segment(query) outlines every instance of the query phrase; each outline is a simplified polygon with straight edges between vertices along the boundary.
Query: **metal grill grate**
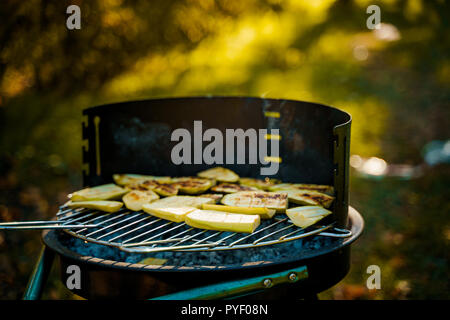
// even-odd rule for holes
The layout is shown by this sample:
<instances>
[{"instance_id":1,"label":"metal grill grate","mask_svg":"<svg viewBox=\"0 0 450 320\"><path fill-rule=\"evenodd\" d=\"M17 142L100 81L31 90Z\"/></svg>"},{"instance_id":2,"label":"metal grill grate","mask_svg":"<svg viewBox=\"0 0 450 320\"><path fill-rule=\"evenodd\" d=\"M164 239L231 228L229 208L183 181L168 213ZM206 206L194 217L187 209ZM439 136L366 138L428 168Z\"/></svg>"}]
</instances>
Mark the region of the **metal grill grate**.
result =
<instances>
[{"instance_id":1,"label":"metal grill grate","mask_svg":"<svg viewBox=\"0 0 450 320\"><path fill-rule=\"evenodd\" d=\"M136 212L125 209L111 214L89 209L71 209L62 206L56 216L62 226L77 224L89 226L85 228L64 229L64 231L78 238L91 242L116 247L124 251L142 253L168 251L209 251L239 249L277 244L316 235L344 238L352 235L351 231L344 229L333 228L333 224L318 226L314 226L304 229L298 227L291 223L287 217L278 217L268 220L261 220L261 224L253 233L249 234L206 230L193 228L183 223L177 223L154 217L141 211Z\"/></svg>"}]
</instances>

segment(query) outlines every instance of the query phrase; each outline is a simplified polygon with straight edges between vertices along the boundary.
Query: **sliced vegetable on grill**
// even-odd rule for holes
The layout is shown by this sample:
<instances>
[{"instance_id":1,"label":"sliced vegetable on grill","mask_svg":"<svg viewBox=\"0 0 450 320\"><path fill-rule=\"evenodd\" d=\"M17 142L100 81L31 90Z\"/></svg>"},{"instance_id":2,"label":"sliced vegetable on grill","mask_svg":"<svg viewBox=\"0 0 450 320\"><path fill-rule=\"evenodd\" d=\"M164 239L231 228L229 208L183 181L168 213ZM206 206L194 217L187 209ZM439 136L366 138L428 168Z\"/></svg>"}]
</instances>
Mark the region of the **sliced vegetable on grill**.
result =
<instances>
[{"instance_id":1,"label":"sliced vegetable on grill","mask_svg":"<svg viewBox=\"0 0 450 320\"><path fill-rule=\"evenodd\" d=\"M185 216L189 213L197 209L198 208L185 206L186 207L153 207L149 204L145 204L142 208L143 210L153 216L163 219L175 222L182 222L185 220Z\"/></svg>"},{"instance_id":2,"label":"sliced vegetable on grill","mask_svg":"<svg viewBox=\"0 0 450 320\"><path fill-rule=\"evenodd\" d=\"M215 192L228 193L232 193L244 191L258 191L259 189L252 187L229 183L222 183L210 189Z\"/></svg>"},{"instance_id":3,"label":"sliced vegetable on grill","mask_svg":"<svg viewBox=\"0 0 450 320\"><path fill-rule=\"evenodd\" d=\"M70 200L74 202L79 201L104 200L111 200L118 199L128 192L128 190L114 184L104 184L106 185L101 185L93 187L86 188L75 192L70 195Z\"/></svg>"},{"instance_id":4,"label":"sliced vegetable on grill","mask_svg":"<svg viewBox=\"0 0 450 320\"><path fill-rule=\"evenodd\" d=\"M253 187L264 190L269 190L270 187L276 185L274 184L279 183L279 180L266 178L265 180L258 179L252 178L248 178L244 177L239 179L239 184L242 185L246 186Z\"/></svg>"},{"instance_id":5,"label":"sliced vegetable on grill","mask_svg":"<svg viewBox=\"0 0 450 320\"><path fill-rule=\"evenodd\" d=\"M287 194L285 193L268 192L260 191L246 191L244 192L239 192L231 194L225 195L221 202L222 204L231 206L244 207L265 207L270 209L274 209L278 212L283 212L287 209L288 201Z\"/></svg>"},{"instance_id":6,"label":"sliced vegetable on grill","mask_svg":"<svg viewBox=\"0 0 450 320\"><path fill-rule=\"evenodd\" d=\"M311 190L288 189L284 189L277 192L285 192L288 196L289 201L293 203L304 205L321 206L326 208L330 207L334 199L335 198L326 194Z\"/></svg>"},{"instance_id":7,"label":"sliced vegetable on grill","mask_svg":"<svg viewBox=\"0 0 450 320\"><path fill-rule=\"evenodd\" d=\"M299 184L286 183L282 184L277 184L273 186L269 187L269 190L274 191L278 191L288 189L310 190L319 192L327 194L332 196L334 193L334 187L332 186L327 185L307 184Z\"/></svg>"},{"instance_id":8,"label":"sliced vegetable on grill","mask_svg":"<svg viewBox=\"0 0 450 320\"><path fill-rule=\"evenodd\" d=\"M153 191L154 191L160 195L165 197L174 196L178 194L179 189L175 186L171 184L160 184L154 188Z\"/></svg>"},{"instance_id":9,"label":"sliced vegetable on grill","mask_svg":"<svg viewBox=\"0 0 450 320\"><path fill-rule=\"evenodd\" d=\"M157 181L161 183L169 183L171 182L171 178L167 176L152 176L148 175L132 174L115 174L114 173L113 178L116 184L124 186L131 184L137 183L141 181L150 180Z\"/></svg>"},{"instance_id":10,"label":"sliced vegetable on grill","mask_svg":"<svg viewBox=\"0 0 450 320\"><path fill-rule=\"evenodd\" d=\"M202 178L205 178L217 180L219 182L227 182L231 183L236 182L239 180L239 176L231 170L221 167L217 167L202 171L200 172L196 175Z\"/></svg>"},{"instance_id":11,"label":"sliced vegetable on grill","mask_svg":"<svg viewBox=\"0 0 450 320\"><path fill-rule=\"evenodd\" d=\"M128 186L129 188L134 189L142 190L143 189L147 190L151 190L162 196L173 196L177 195L179 190L177 186L173 184L165 183L160 183L156 181L152 180L146 180L139 183Z\"/></svg>"},{"instance_id":12,"label":"sliced vegetable on grill","mask_svg":"<svg viewBox=\"0 0 450 320\"><path fill-rule=\"evenodd\" d=\"M185 177L183 178L174 179L175 181L172 185L178 188L180 192L188 194L197 194L202 193L206 191L213 186L213 180L200 178Z\"/></svg>"},{"instance_id":13,"label":"sliced vegetable on grill","mask_svg":"<svg viewBox=\"0 0 450 320\"><path fill-rule=\"evenodd\" d=\"M260 215L251 215L231 213L211 210L195 210L195 211L188 213L185 218L185 223L192 227L211 230L251 233L260 225Z\"/></svg>"},{"instance_id":14,"label":"sliced vegetable on grill","mask_svg":"<svg viewBox=\"0 0 450 320\"><path fill-rule=\"evenodd\" d=\"M71 208L82 208L93 209L110 213L116 212L120 210L122 208L123 204L122 202L116 201L99 200L97 201L79 201L77 202L69 201L66 205Z\"/></svg>"},{"instance_id":15,"label":"sliced vegetable on grill","mask_svg":"<svg viewBox=\"0 0 450 320\"><path fill-rule=\"evenodd\" d=\"M223 194L203 193L205 194L201 194L200 196L206 198L210 198L214 200L215 202L216 203L220 201L223 197Z\"/></svg>"},{"instance_id":16,"label":"sliced vegetable on grill","mask_svg":"<svg viewBox=\"0 0 450 320\"><path fill-rule=\"evenodd\" d=\"M138 190L134 190L130 192L123 196L122 200L127 208L130 210L135 211L139 211L141 210L143 205L146 204L150 203L160 198L159 197L155 192L154 192L150 190L142 191Z\"/></svg>"},{"instance_id":17,"label":"sliced vegetable on grill","mask_svg":"<svg viewBox=\"0 0 450 320\"><path fill-rule=\"evenodd\" d=\"M229 206L225 205L207 204L203 204L201 209L208 210L222 211L224 212L233 213L246 214L255 215L255 214L259 215L261 219L269 219L273 217L275 215L276 211L275 209L271 209L262 207L256 207L250 208L252 207L247 207Z\"/></svg>"},{"instance_id":18,"label":"sliced vegetable on grill","mask_svg":"<svg viewBox=\"0 0 450 320\"><path fill-rule=\"evenodd\" d=\"M215 203L215 200L211 198L198 196L171 196L169 197L163 198L155 201L145 206L147 207L154 208L184 207L192 207L201 208L202 205L206 203L211 203L211 204Z\"/></svg>"},{"instance_id":19,"label":"sliced vegetable on grill","mask_svg":"<svg viewBox=\"0 0 450 320\"><path fill-rule=\"evenodd\" d=\"M314 224L332 213L332 212L322 207L314 206L303 206L301 207L297 207L286 210L286 214L293 223L297 226L304 228L308 227Z\"/></svg>"},{"instance_id":20,"label":"sliced vegetable on grill","mask_svg":"<svg viewBox=\"0 0 450 320\"><path fill-rule=\"evenodd\" d=\"M334 195L334 187L332 186L327 185L307 184L294 184L294 187L298 189L302 189L311 190L327 194L331 196Z\"/></svg>"},{"instance_id":21,"label":"sliced vegetable on grill","mask_svg":"<svg viewBox=\"0 0 450 320\"><path fill-rule=\"evenodd\" d=\"M291 183L283 183L279 184L276 184L267 188L271 191L276 191L286 189L293 189L293 184Z\"/></svg>"}]
</instances>

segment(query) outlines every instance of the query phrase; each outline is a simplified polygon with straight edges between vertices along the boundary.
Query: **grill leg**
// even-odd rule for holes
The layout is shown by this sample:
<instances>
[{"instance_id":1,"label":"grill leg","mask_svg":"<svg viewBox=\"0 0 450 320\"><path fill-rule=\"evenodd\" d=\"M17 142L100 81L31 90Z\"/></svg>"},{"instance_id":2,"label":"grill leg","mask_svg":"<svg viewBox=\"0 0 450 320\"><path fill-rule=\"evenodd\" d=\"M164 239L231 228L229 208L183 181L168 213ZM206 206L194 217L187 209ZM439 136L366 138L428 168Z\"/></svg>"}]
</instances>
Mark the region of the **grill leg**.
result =
<instances>
[{"instance_id":1,"label":"grill leg","mask_svg":"<svg viewBox=\"0 0 450 320\"><path fill-rule=\"evenodd\" d=\"M35 266L32 274L28 283L27 287L23 296L23 300L35 300L40 299L43 291L44 286L46 282L52 266L55 254L54 252L45 246L44 246L41 252L38 260Z\"/></svg>"},{"instance_id":2,"label":"grill leg","mask_svg":"<svg viewBox=\"0 0 450 320\"><path fill-rule=\"evenodd\" d=\"M183 291L155 298L152 300L198 300L221 299L229 299L235 297L240 297L262 291L272 287L272 285L294 283L305 279L308 277L307 266L302 266L297 268L263 276L254 277L254 278L243 279L219 283Z\"/></svg>"}]
</instances>

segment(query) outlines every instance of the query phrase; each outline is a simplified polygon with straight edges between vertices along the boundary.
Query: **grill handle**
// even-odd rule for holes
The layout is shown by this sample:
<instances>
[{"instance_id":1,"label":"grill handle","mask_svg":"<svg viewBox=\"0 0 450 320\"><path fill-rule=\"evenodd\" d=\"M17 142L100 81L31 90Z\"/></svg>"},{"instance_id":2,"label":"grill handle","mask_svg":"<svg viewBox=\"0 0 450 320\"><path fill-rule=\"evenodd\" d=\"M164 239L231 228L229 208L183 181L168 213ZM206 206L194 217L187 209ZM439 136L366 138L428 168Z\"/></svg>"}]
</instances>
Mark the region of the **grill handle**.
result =
<instances>
[{"instance_id":1,"label":"grill handle","mask_svg":"<svg viewBox=\"0 0 450 320\"><path fill-rule=\"evenodd\" d=\"M94 224L93 225L73 224L65 224L64 225L65 221L57 220L52 220L48 221L33 221L11 222L0 222L0 230L29 230L52 229L80 229L96 227L98 226Z\"/></svg>"},{"instance_id":2,"label":"grill handle","mask_svg":"<svg viewBox=\"0 0 450 320\"><path fill-rule=\"evenodd\" d=\"M263 276L220 283L192 289L158 297L151 300L205 300L229 298L241 296L253 293L270 288L277 285L285 283L295 283L301 280L308 278L308 273L306 265L291 270Z\"/></svg>"}]
</instances>

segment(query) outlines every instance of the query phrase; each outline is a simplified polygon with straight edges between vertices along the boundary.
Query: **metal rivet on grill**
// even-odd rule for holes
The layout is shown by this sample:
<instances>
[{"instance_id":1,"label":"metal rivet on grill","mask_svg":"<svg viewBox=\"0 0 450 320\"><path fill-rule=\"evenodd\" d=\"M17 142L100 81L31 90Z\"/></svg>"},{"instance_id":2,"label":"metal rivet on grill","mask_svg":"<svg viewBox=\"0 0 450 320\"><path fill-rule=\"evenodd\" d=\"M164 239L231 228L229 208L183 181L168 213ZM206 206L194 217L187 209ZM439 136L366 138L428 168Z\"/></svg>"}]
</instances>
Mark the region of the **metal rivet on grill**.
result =
<instances>
[{"instance_id":1,"label":"metal rivet on grill","mask_svg":"<svg viewBox=\"0 0 450 320\"><path fill-rule=\"evenodd\" d=\"M267 288L269 288L272 284L272 280L268 279L266 279L263 281L263 285Z\"/></svg>"},{"instance_id":2,"label":"metal rivet on grill","mask_svg":"<svg viewBox=\"0 0 450 320\"><path fill-rule=\"evenodd\" d=\"M290 273L288 277L289 279L289 280L293 281L297 280L297 275L294 273Z\"/></svg>"}]
</instances>

